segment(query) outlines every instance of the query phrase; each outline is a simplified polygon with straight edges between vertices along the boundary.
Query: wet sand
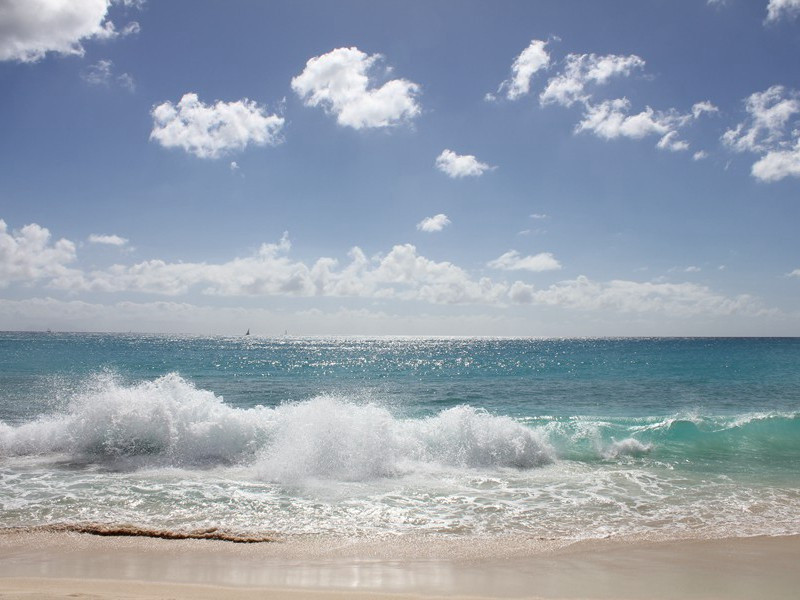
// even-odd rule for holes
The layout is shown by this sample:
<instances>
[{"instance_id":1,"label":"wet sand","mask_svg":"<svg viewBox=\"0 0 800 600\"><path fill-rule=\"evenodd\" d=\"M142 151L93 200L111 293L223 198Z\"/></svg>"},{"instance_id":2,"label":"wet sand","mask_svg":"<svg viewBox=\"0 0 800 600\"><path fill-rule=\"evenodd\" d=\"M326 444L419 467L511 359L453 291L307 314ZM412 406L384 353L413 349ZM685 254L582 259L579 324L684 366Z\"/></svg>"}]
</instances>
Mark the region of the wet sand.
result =
<instances>
[{"instance_id":1,"label":"wet sand","mask_svg":"<svg viewBox=\"0 0 800 600\"><path fill-rule=\"evenodd\" d=\"M406 536L379 540L311 538L253 544L238 544L208 540L170 540L134 537L100 537L83 533L37 532L0 534L0 599L82 598L283 598L292 599L389 598L528 598L563 599L796 598L800 587L800 536L668 541L603 540L570 544L514 537L452 540Z\"/></svg>"}]
</instances>

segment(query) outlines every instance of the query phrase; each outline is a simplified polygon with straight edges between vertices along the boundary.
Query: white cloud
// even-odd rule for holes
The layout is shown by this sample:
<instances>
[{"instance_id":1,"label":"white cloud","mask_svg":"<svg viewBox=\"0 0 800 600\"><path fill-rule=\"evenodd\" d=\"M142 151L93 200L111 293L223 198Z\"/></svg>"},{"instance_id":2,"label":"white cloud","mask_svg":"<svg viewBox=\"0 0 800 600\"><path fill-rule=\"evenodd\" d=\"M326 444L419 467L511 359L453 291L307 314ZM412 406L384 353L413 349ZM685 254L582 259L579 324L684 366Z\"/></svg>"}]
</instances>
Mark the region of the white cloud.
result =
<instances>
[{"instance_id":1,"label":"white cloud","mask_svg":"<svg viewBox=\"0 0 800 600\"><path fill-rule=\"evenodd\" d=\"M584 277L563 281L540 290L523 281L499 282L486 277L476 278L465 270L447 261L435 261L420 255L414 245L396 244L387 254L368 257L356 246L349 252L349 262L341 266L335 258L321 257L311 264L289 258L291 245L286 234L276 243L263 245L253 254L221 263L171 262L156 259L129 265L118 264L103 270L85 271L66 266L76 259L75 244L63 239L53 243L48 230L34 223L8 234L4 221L0 221L0 287L16 282L22 285L40 284L70 292L140 293L176 296L194 291L211 296L254 296L327 297L417 301L435 304L470 304L504 306L510 303L560 307L566 309L665 314L678 317L697 315L768 315L776 312L764 309L753 297L745 295L729 298L713 292L707 287L691 283L642 282L619 280L596 282ZM550 253L524 257L512 250L489 264L500 269L537 271L561 267ZM800 276L798 268L791 276Z\"/></svg>"},{"instance_id":2,"label":"white cloud","mask_svg":"<svg viewBox=\"0 0 800 600\"><path fill-rule=\"evenodd\" d=\"M122 87L132 92L135 91L135 82L130 74L124 73L115 77L113 73L113 62L110 60L99 60L98 62L87 67L82 71L81 75L82 79L91 85L103 86L108 87L114 82L118 83Z\"/></svg>"},{"instance_id":3,"label":"white cloud","mask_svg":"<svg viewBox=\"0 0 800 600\"><path fill-rule=\"evenodd\" d=\"M562 268L558 260L550 252L543 252L535 255L521 256L519 252L515 250L510 250L487 264L491 268L503 270L525 270L535 272L558 270Z\"/></svg>"},{"instance_id":4,"label":"white cloud","mask_svg":"<svg viewBox=\"0 0 800 600\"><path fill-rule=\"evenodd\" d=\"M694 161L697 161L702 160L708 157L708 153L705 151L701 150L696 152L695 152L692 157Z\"/></svg>"},{"instance_id":5,"label":"white cloud","mask_svg":"<svg viewBox=\"0 0 800 600\"><path fill-rule=\"evenodd\" d=\"M129 241L128 239L117 235L92 234L87 238L90 243L118 246L125 246Z\"/></svg>"},{"instance_id":6,"label":"white cloud","mask_svg":"<svg viewBox=\"0 0 800 600\"><path fill-rule=\"evenodd\" d=\"M42 59L48 52L80 56L84 54L83 41L94 39L107 39L138 32L138 23L132 22L118 32L113 22L106 18L111 1L107 0L4 0L0 13L0 60L14 60L24 62L35 62Z\"/></svg>"},{"instance_id":7,"label":"white cloud","mask_svg":"<svg viewBox=\"0 0 800 600\"><path fill-rule=\"evenodd\" d=\"M417 229L424 232L437 232L442 230L443 228L451 223L448 217L444 214L441 213L434 216L425 218L416 225Z\"/></svg>"},{"instance_id":8,"label":"white cloud","mask_svg":"<svg viewBox=\"0 0 800 600\"><path fill-rule=\"evenodd\" d=\"M658 149L665 149L671 151L684 151L689 149L689 145L686 141L678 139L679 133L673 130L664 135L657 144Z\"/></svg>"},{"instance_id":9,"label":"white cloud","mask_svg":"<svg viewBox=\"0 0 800 600\"><path fill-rule=\"evenodd\" d=\"M496 168L481 162L473 155L459 155L450 149L445 149L436 159L436 167L451 178L460 178L470 176L479 176L488 170Z\"/></svg>"},{"instance_id":10,"label":"white cloud","mask_svg":"<svg viewBox=\"0 0 800 600\"><path fill-rule=\"evenodd\" d=\"M600 85L607 83L610 78L617 76L628 76L636 69L644 68L645 61L636 55L606 55L600 56L593 54L569 54L565 60L566 65L563 71L549 80L544 90L539 97L541 105L555 103L565 106L570 106L576 102L587 103L591 96L586 90L587 85L591 84Z\"/></svg>"},{"instance_id":11,"label":"white cloud","mask_svg":"<svg viewBox=\"0 0 800 600\"><path fill-rule=\"evenodd\" d=\"M135 92L135 83L132 76L127 73L123 73L117 77L117 81L120 86L126 89L131 92Z\"/></svg>"},{"instance_id":12,"label":"white cloud","mask_svg":"<svg viewBox=\"0 0 800 600\"><path fill-rule=\"evenodd\" d=\"M728 130L722 135L722 140L727 146L736 151L763 152L776 149L782 142L787 124L794 115L800 112L800 99L795 91L790 91L779 85L775 85L762 92L753 93L745 101L745 107L749 116L747 120Z\"/></svg>"},{"instance_id":13,"label":"white cloud","mask_svg":"<svg viewBox=\"0 0 800 600\"><path fill-rule=\"evenodd\" d=\"M798 269L796 269L787 274L787 276L794 277L799 277L800 279L800 268Z\"/></svg>"},{"instance_id":14,"label":"white cloud","mask_svg":"<svg viewBox=\"0 0 800 600\"><path fill-rule=\"evenodd\" d=\"M706 113L713 114L719 112L719 108L711 103L710 101L702 101L694 104L691 109L692 115L696 120L701 116Z\"/></svg>"},{"instance_id":15,"label":"white cloud","mask_svg":"<svg viewBox=\"0 0 800 600\"><path fill-rule=\"evenodd\" d=\"M237 162L232 160L229 166L229 167L232 172L236 172L236 171L240 170L240 168Z\"/></svg>"},{"instance_id":16,"label":"white cloud","mask_svg":"<svg viewBox=\"0 0 800 600\"><path fill-rule=\"evenodd\" d=\"M529 93L531 79L538 71L547 69L550 62L550 56L546 50L547 42L540 40L532 40L528 47L521 52L515 59L511 68L511 77L501 83L498 89L498 94L504 93L509 100L515 100ZM490 93L487 98L494 98Z\"/></svg>"},{"instance_id":17,"label":"white cloud","mask_svg":"<svg viewBox=\"0 0 800 600\"><path fill-rule=\"evenodd\" d=\"M565 67L560 73L549 79L539 97L541 106L553 104L569 107L576 103L582 103L584 110L583 117L576 127L576 133L586 131L607 140L623 137L639 139L652 135L659 135L658 148L675 152L689 150L689 143L679 138L679 130L691 121L705 114L718 112L718 108L709 101L698 102L693 105L690 113L684 114L672 109L665 111L656 111L648 106L639 113L630 114L631 106L626 97L594 103L592 99L591 85L597 86L605 84L615 77L628 77L636 70L645 68L645 61L637 55L599 55L593 54L569 54L565 60Z\"/></svg>"},{"instance_id":18,"label":"white cloud","mask_svg":"<svg viewBox=\"0 0 800 600\"><path fill-rule=\"evenodd\" d=\"M339 124L357 129L393 126L416 117L421 110L416 98L420 90L420 85L404 79L393 79L376 88L369 74L383 57L378 54L368 55L355 47L335 49L328 53L309 59L302 73L292 79L291 87L307 106L321 106L327 111L335 115Z\"/></svg>"},{"instance_id":19,"label":"white cloud","mask_svg":"<svg viewBox=\"0 0 800 600\"><path fill-rule=\"evenodd\" d=\"M203 104L195 93L186 93L176 105L168 101L154 107L151 113L154 123L150 138L167 148L178 147L201 158L217 158L225 153L241 150L251 143L257 145L278 145L281 141L280 132L284 124L284 119L276 115L268 115L264 108L245 98L235 102L218 101L213 105Z\"/></svg>"},{"instance_id":20,"label":"white cloud","mask_svg":"<svg viewBox=\"0 0 800 600\"><path fill-rule=\"evenodd\" d=\"M800 95L795 91L776 85L764 91L751 94L744 102L749 117L732 129L727 130L721 138L724 144L735 151L742 152L746 151L762 154L761 158L752 166L751 173L755 178L768 182L774 182L789 176L800 176L800 130L789 127L796 115L800 114Z\"/></svg>"},{"instance_id":21,"label":"white cloud","mask_svg":"<svg viewBox=\"0 0 800 600\"><path fill-rule=\"evenodd\" d=\"M494 304L503 298L508 288L505 283L495 283L487 278L475 280L464 270L448 262L437 262L419 255L412 244L395 245L388 254L368 259L357 246L349 252L350 262L341 268L336 258L320 257L311 266L289 258L290 243L286 234L277 244L263 244L255 254L218 264L181 262L171 263L155 259L131 265L115 265L107 269L88 272L73 272L50 283L52 287L78 292L134 292L177 296L198 288L203 294L217 296L305 296L352 297L415 300L439 304L481 303Z\"/></svg>"},{"instance_id":22,"label":"white cloud","mask_svg":"<svg viewBox=\"0 0 800 600\"><path fill-rule=\"evenodd\" d=\"M689 273L693 273L700 272L702 269L699 267L695 266L691 265L693 266L689 266L684 269L684 272Z\"/></svg>"},{"instance_id":23,"label":"white cloud","mask_svg":"<svg viewBox=\"0 0 800 600\"><path fill-rule=\"evenodd\" d=\"M800 177L800 139L799 137L794 148L787 150L774 150L767 153L752 165L751 174L758 179L768 182L774 182L790 176L795 177Z\"/></svg>"},{"instance_id":24,"label":"white cloud","mask_svg":"<svg viewBox=\"0 0 800 600\"><path fill-rule=\"evenodd\" d=\"M528 284L518 281L516 281L511 287L508 294L511 301L516 304L530 304L534 302L534 293L535 289L533 285Z\"/></svg>"},{"instance_id":25,"label":"white cloud","mask_svg":"<svg viewBox=\"0 0 800 600\"><path fill-rule=\"evenodd\" d=\"M607 282L594 282L583 275L574 279L553 284L549 288L530 293L530 299L532 303L594 311L610 310L625 313L661 313L676 317L688 317L700 314L720 315L745 314L760 316L775 312L763 308L756 299L748 295L741 295L731 298L714 293L708 287L690 283L663 283L614 280Z\"/></svg>"},{"instance_id":26,"label":"white cloud","mask_svg":"<svg viewBox=\"0 0 800 600\"><path fill-rule=\"evenodd\" d=\"M56 279L71 273L66 265L76 260L75 244L63 238L52 244L49 230L36 224L28 224L18 231L8 232L6 223L0 218L0 288L8 286L11 282L18 281L30 283L45 279Z\"/></svg>"},{"instance_id":27,"label":"white cloud","mask_svg":"<svg viewBox=\"0 0 800 600\"><path fill-rule=\"evenodd\" d=\"M673 112L657 112L648 106L644 111L634 115L629 115L630 102L625 98L601 102L603 103L587 107L583 120L577 125L576 132L588 131L604 139L615 139L621 137L640 139L650 135L668 136L675 128L680 126L686 122L686 116Z\"/></svg>"},{"instance_id":28,"label":"white cloud","mask_svg":"<svg viewBox=\"0 0 800 600\"><path fill-rule=\"evenodd\" d=\"M111 79L113 62L109 60L101 60L96 63L85 68L81 75L82 79L88 83L95 85L108 85Z\"/></svg>"},{"instance_id":29,"label":"white cloud","mask_svg":"<svg viewBox=\"0 0 800 600\"><path fill-rule=\"evenodd\" d=\"M547 214L539 213L533 213L529 215L531 219L540 220L549 218Z\"/></svg>"},{"instance_id":30,"label":"white cloud","mask_svg":"<svg viewBox=\"0 0 800 600\"><path fill-rule=\"evenodd\" d=\"M800 0L769 0L767 7L767 22L773 22L778 20L783 17L792 18L800 14Z\"/></svg>"}]
</instances>

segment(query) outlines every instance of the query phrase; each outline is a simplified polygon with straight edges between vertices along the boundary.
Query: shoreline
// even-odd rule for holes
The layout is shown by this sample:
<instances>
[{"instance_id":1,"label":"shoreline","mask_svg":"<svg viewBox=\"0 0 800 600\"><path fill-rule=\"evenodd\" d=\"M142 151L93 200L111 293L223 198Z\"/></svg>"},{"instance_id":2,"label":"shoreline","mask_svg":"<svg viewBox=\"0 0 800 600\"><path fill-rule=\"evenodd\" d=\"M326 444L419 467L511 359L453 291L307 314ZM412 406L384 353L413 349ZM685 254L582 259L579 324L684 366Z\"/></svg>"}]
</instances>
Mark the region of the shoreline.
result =
<instances>
[{"instance_id":1,"label":"shoreline","mask_svg":"<svg viewBox=\"0 0 800 600\"><path fill-rule=\"evenodd\" d=\"M464 597L632 599L637 598L792 598L800 587L800 536L731 538L658 541L606 539L571 543L510 537L457 539L408 536L377 539L348 539L316 538L242 545L218 541L99 537L81 533L6 533L0 536L0 599L66 598L75 593L100 598L216 598L336 598L354 597L409 598Z\"/></svg>"}]
</instances>

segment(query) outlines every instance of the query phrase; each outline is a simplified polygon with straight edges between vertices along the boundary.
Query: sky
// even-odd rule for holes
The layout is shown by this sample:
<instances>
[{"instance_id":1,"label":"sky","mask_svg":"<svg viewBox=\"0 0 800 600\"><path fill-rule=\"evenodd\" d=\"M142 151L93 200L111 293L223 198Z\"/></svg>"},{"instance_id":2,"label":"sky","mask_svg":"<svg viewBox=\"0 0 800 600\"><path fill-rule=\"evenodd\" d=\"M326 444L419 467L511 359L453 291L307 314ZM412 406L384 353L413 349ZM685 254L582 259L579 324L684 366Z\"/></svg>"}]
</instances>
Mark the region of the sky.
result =
<instances>
[{"instance_id":1,"label":"sky","mask_svg":"<svg viewBox=\"0 0 800 600\"><path fill-rule=\"evenodd\" d=\"M425 335L569 336L800 335L800 0L407 1L0 0L0 330L124 331L234 335Z\"/></svg>"}]
</instances>

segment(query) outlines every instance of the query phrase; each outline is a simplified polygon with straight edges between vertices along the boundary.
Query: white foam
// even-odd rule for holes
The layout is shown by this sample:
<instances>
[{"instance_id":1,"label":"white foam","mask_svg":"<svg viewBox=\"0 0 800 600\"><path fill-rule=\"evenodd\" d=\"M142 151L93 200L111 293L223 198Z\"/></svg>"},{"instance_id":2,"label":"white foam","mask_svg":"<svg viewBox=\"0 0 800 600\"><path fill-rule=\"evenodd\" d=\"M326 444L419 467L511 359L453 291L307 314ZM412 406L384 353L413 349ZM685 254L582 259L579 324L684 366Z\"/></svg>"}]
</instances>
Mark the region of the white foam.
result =
<instances>
[{"instance_id":1,"label":"white foam","mask_svg":"<svg viewBox=\"0 0 800 600\"><path fill-rule=\"evenodd\" d=\"M607 459L617 458L623 456L641 456L649 453L652 449L652 445L643 443L633 438L627 438L619 441L615 440L601 451L602 456Z\"/></svg>"},{"instance_id":2,"label":"white foam","mask_svg":"<svg viewBox=\"0 0 800 600\"><path fill-rule=\"evenodd\" d=\"M491 467L531 468L554 460L555 455L544 434L505 417L494 416L482 410L464 406L452 408L426 419L399 419L383 406L326 396L273 408L260 407L245 409L228 406L212 392L200 390L174 373L152 381L126 386L107 374L94 380L87 391L76 396L62 414L46 416L18 427L0 426L0 453L19 456L65 453L79 460L123 461L132 466L154 465L175 466L234 464L250 464L264 480L294 481L312 478L356 481L390 476L407 471L422 463L472 468Z\"/></svg>"}]
</instances>

